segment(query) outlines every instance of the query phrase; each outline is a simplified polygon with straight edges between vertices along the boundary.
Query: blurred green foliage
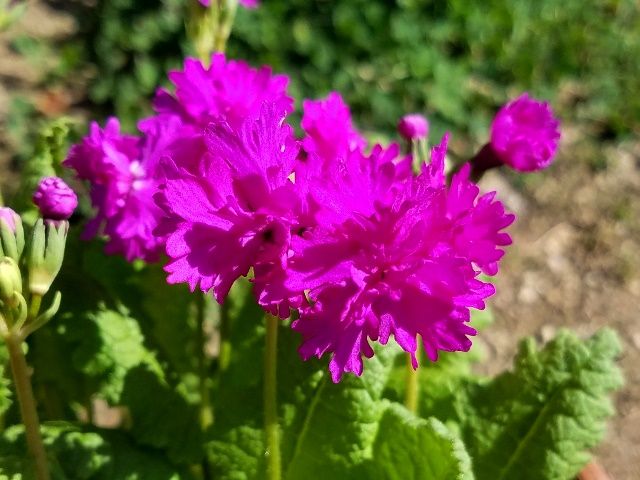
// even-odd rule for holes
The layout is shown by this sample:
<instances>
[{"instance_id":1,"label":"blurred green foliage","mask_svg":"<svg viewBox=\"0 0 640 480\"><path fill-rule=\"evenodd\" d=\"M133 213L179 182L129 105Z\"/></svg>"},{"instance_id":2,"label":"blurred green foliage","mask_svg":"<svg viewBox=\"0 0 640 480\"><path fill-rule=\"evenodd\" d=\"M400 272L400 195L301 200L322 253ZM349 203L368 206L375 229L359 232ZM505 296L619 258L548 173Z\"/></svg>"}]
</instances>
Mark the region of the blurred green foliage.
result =
<instances>
[{"instance_id":1,"label":"blurred green foliage","mask_svg":"<svg viewBox=\"0 0 640 480\"><path fill-rule=\"evenodd\" d=\"M180 65L183 54L184 34L185 0L99 0L94 7L78 8L75 12L79 19L80 37L86 57L84 65L89 67L92 80L88 92L89 99L97 106L105 107L102 112L106 115L115 113L122 119L125 127L132 129L138 119L149 111L149 100L158 85L165 80L167 71Z\"/></svg>"},{"instance_id":2,"label":"blurred green foliage","mask_svg":"<svg viewBox=\"0 0 640 480\"><path fill-rule=\"evenodd\" d=\"M639 128L640 98L631 93L640 90L640 13L634 0L506 0L437 2L430 0L265 0L258 10L240 9L229 47L229 55L248 59L252 64L266 63L292 77L292 91L297 99L321 96L334 89L341 91L352 106L362 127L381 132L391 132L399 116L410 111L427 112L437 136L445 129L469 133L475 138L483 138L494 111L500 104L524 90L552 101L567 119L594 122L603 138L622 135ZM82 12L82 39L95 70L90 90L91 101L122 117L129 128L146 109L155 86L166 78L166 70L179 64L185 45L183 19L186 0L99 0L96 7Z\"/></svg>"}]
</instances>

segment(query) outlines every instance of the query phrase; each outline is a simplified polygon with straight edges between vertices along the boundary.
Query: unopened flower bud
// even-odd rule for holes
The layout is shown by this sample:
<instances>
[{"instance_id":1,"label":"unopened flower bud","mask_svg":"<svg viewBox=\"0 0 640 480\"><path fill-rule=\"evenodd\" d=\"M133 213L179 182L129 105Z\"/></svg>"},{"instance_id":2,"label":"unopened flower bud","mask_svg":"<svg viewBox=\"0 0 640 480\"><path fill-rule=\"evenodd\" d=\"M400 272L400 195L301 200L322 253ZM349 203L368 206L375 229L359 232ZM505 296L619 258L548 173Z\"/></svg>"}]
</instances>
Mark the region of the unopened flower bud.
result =
<instances>
[{"instance_id":1,"label":"unopened flower bud","mask_svg":"<svg viewBox=\"0 0 640 480\"><path fill-rule=\"evenodd\" d=\"M72 215L78 204L78 200L76 195L70 187L61 179L57 177L44 177L40 182L36 190L33 195L33 201L40 211L43 218L53 220L66 220Z\"/></svg>"},{"instance_id":2,"label":"unopened flower bud","mask_svg":"<svg viewBox=\"0 0 640 480\"><path fill-rule=\"evenodd\" d=\"M428 136L429 126L427 119L423 115L417 114L408 114L401 118L397 126L399 134L404 138L408 140L418 140L426 138Z\"/></svg>"},{"instance_id":3,"label":"unopened flower bud","mask_svg":"<svg viewBox=\"0 0 640 480\"><path fill-rule=\"evenodd\" d=\"M29 274L29 286L30 292L34 294L43 295L49 290L61 267L63 261L67 234L69 226L68 221L64 220L56 221L39 219L34 226L27 263Z\"/></svg>"},{"instance_id":4,"label":"unopened flower bud","mask_svg":"<svg viewBox=\"0 0 640 480\"><path fill-rule=\"evenodd\" d=\"M9 208L5 207L0 207L0 256L8 256L18 263L24 248L24 234L22 222L20 217L16 212Z\"/></svg>"},{"instance_id":5,"label":"unopened flower bud","mask_svg":"<svg viewBox=\"0 0 640 480\"><path fill-rule=\"evenodd\" d=\"M541 102L531 98L525 93L518 98L504 105L498 112L492 123L490 145L491 149L501 162L519 171L535 171L548 167L552 162L557 151L560 136L559 123L550 106L547 102Z\"/></svg>"},{"instance_id":6,"label":"unopened flower bud","mask_svg":"<svg viewBox=\"0 0 640 480\"><path fill-rule=\"evenodd\" d=\"M13 302L14 294L15 292L22 293L22 276L18 265L15 260L10 257L2 257L0 260L0 299L2 302L9 303Z\"/></svg>"}]
</instances>

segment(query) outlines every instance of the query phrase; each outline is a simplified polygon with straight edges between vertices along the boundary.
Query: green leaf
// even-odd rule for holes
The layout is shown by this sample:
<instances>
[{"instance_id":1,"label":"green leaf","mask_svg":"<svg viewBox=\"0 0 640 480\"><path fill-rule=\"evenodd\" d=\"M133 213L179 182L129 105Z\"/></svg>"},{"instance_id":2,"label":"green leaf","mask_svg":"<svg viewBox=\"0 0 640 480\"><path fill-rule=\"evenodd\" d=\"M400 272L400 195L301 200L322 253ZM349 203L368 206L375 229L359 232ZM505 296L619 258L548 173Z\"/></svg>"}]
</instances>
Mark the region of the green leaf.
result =
<instances>
[{"instance_id":1,"label":"green leaf","mask_svg":"<svg viewBox=\"0 0 640 480\"><path fill-rule=\"evenodd\" d=\"M303 362L295 351L300 339L288 326L279 328L278 355L278 398L280 413L283 478L289 480L301 478L360 478L365 461L371 457L373 443L385 404L380 398L398 350L388 346L382 349L371 359L366 362L364 375L360 378L348 375L337 385L332 383L325 362L315 361ZM251 293L241 281L234 293L235 307L231 338L234 348L229 368L221 378L216 398L216 419L209 448L209 456L216 479L264 479L264 455L262 399L262 365L264 336L263 315L256 306Z\"/></svg>"},{"instance_id":2,"label":"green leaf","mask_svg":"<svg viewBox=\"0 0 640 480\"><path fill-rule=\"evenodd\" d=\"M203 438L199 420L199 408L187 400L180 387L176 388L170 384L146 365L142 364L127 372L121 403L128 407L131 415L131 432L136 441L142 444L164 449L173 462L187 464L199 462L203 456Z\"/></svg>"},{"instance_id":3,"label":"green leaf","mask_svg":"<svg viewBox=\"0 0 640 480\"><path fill-rule=\"evenodd\" d=\"M564 480L572 479L589 459L588 449L594 447L603 437L606 418L614 414L610 394L622 385L622 378L615 361L621 350L618 338L612 330L605 329L583 342L570 333L564 332L539 351L531 338L523 341L515 361L514 371L505 373L488 382L468 382L458 398L455 408L463 439L473 460L476 477L480 480L532 479L549 478Z\"/></svg>"},{"instance_id":4,"label":"green leaf","mask_svg":"<svg viewBox=\"0 0 640 480\"><path fill-rule=\"evenodd\" d=\"M370 479L399 480L421 479L438 480L472 480L471 460L461 440L436 418L420 419L399 404L390 404L382 417L373 450L370 474Z\"/></svg>"},{"instance_id":5,"label":"green leaf","mask_svg":"<svg viewBox=\"0 0 640 480\"><path fill-rule=\"evenodd\" d=\"M454 401L462 384L473 376L473 366L485 358L484 346L477 340L469 352L440 352L437 362L428 361L423 353L417 373L420 387L418 400L420 416L426 418L432 416L439 418L447 418L451 416ZM393 373L385 391L385 398L399 402L404 402L407 371L407 359L405 354L396 360ZM483 310L472 310L471 326L481 331L493 322L493 315L490 307Z\"/></svg>"},{"instance_id":6,"label":"green leaf","mask_svg":"<svg viewBox=\"0 0 640 480\"><path fill-rule=\"evenodd\" d=\"M135 444L129 436L121 432L80 427L76 425L61 422L43 425L41 429L53 480L191 480L192 476L171 465L160 451L141 447ZM0 438L0 478L8 478L14 480L34 480L35 477L31 469L31 461L28 455L23 426L14 426L7 429Z\"/></svg>"},{"instance_id":7,"label":"green leaf","mask_svg":"<svg viewBox=\"0 0 640 480\"><path fill-rule=\"evenodd\" d=\"M144 338L137 322L124 311L109 310L102 306L98 311L88 313L87 317L79 319L85 324L80 328L69 328L68 339L77 345L72 354L72 358L76 369L88 377L98 379L98 392L106 399L112 403L118 403L124 387L125 378L129 371L140 365L145 365L154 371L156 375L162 376L162 371L153 354L147 350L144 344Z\"/></svg>"},{"instance_id":8,"label":"green leaf","mask_svg":"<svg viewBox=\"0 0 640 480\"><path fill-rule=\"evenodd\" d=\"M296 432L290 432L290 437L285 440L294 442L295 449L286 469L285 479L291 480L308 478L311 471L318 478L362 478L360 468L372 454L372 447L385 406L381 399L397 350L390 345L377 349L376 355L366 362L365 373L360 378L347 374L339 384L333 384L326 371L321 381L306 404L302 429Z\"/></svg>"}]
</instances>

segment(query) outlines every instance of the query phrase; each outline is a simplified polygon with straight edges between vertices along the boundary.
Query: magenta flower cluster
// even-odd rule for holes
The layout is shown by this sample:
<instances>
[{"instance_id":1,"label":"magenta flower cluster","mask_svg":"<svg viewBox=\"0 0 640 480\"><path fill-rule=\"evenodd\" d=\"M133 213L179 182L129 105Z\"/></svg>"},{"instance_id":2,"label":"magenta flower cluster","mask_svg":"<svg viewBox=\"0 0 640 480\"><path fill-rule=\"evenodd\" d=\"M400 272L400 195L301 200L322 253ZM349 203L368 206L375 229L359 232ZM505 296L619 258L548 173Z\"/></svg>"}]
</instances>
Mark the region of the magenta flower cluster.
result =
<instances>
[{"instance_id":1,"label":"magenta flower cluster","mask_svg":"<svg viewBox=\"0 0 640 480\"><path fill-rule=\"evenodd\" d=\"M499 110L491 126L491 139L490 144L493 151L502 162L517 170L527 172L544 169L552 163L556 153L560 136L559 123L548 103L534 100L526 93L508 103Z\"/></svg>"},{"instance_id":2,"label":"magenta flower cluster","mask_svg":"<svg viewBox=\"0 0 640 480\"><path fill-rule=\"evenodd\" d=\"M303 102L302 139L298 139L287 118L293 109L293 99L286 93L288 78L215 55L209 68L190 58L182 70L169 74L176 93L159 90L154 103L156 115L139 123L140 136L122 135L116 119L109 120L104 130L94 123L88 136L73 148L66 163L91 184L91 197L98 214L86 229L88 237L102 231L108 238L107 250L132 258L156 259L161 251L166 252L168 281L212 293L222 303L234 282L241 276L251 276L257 301L266 311L286 319L294 308L299 312L291 327L303 336L299 352L303 358L330 356L330 373L336 383L345 372L363 373L363 357L373 356L372 342L386 344L391 337L409 354L417 368L417 348L424 348L429 359L436 360L439 351L467 351L471 345L470 308L482 309L495 287L481 279L481 273L495 275L504 247L512 242L505 229L514 219L492 193L481 195L466 166L447 184L444 170L448 136L432 149L430 162L414 175L411 157L401 155L399 145L370 145L353 124L349 110L339 94L333 93L322 100Z\"/></svg>"}]
</instances>

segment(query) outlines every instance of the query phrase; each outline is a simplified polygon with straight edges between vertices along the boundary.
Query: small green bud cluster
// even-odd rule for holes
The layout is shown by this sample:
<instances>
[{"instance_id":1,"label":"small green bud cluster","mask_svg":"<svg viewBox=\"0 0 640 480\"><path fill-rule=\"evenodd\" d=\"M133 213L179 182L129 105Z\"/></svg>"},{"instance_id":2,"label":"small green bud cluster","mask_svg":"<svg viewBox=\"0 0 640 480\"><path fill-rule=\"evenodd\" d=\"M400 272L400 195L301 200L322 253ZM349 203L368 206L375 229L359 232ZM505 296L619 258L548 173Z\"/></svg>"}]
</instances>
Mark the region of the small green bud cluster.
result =
<instances>
[{"instance_id":1,"label":"small green bud cluster","mask_svg":"<svg viewBox=\"0 0 640 480\"><path fill-rule=\"evenodd\" d=\"M51 306L40 314L40 305L43 297L50 289L62 265L69 225L67 220L37 220L32 230L30 240L26 246L22 218L11 209L2 207L0 211L0 336L14 335L23 338L42 326L56 314L60 303L60 292L55 293Z\"/></svg>"}]
</instances>

